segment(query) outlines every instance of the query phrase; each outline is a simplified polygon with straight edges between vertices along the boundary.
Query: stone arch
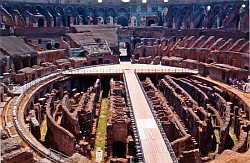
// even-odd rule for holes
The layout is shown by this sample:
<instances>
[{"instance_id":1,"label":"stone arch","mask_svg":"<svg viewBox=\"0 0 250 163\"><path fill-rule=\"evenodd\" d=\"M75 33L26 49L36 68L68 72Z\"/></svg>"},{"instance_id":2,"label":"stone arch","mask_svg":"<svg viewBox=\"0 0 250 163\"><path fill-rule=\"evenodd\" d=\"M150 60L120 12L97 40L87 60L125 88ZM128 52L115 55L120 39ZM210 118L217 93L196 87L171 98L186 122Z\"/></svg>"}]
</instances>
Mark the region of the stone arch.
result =
<instances>
[{"instance_id":1,"label":"stone arch","mask_svg":"<svg viewBox=\"0 0 250 163\"><path fill-rule=\"evenodd\" d=\"M58 6L55 8L56 9L54 10L62 16L64 15L64 9L62 7Z\"/></svg>"},{"instance_id":2,"label":"stone arch","mask_svg":"<svg viewBox=\"0 0 250 163\"><path fill-rule=\"evenodd\" d=\"M21 12L21 7L18 5L13 5L13 10L17 10L17 11Z\"/></svg>"},{"instance_id":3,"label":"stone arch","mask_svg":"<svg viewBox=\"0 0 250 163\"><path fill-rule=\"evenodd\" d=\"M89 8L86 10L87 16L95 17L93 16L95 16L95 12L93 8Z\"/></svg>"},{"instance_id":4,"label":"stone arch","mask_svg":"<svg viewBox=\"0 0 250 163\"><path fill-rule=\"evenodd\" d=\"M112 16L114 18L116 16L116 12L114 8L108 8L107 12L107 16Z\"/></svg>"},{"instance_id":5,"label":"stone arch","mask_svg":"<svg viewBox=\"0 0 250 163\"><path fill-rule=\"evenodd\" d=\"M65 10L65 13L70 16L74 16L74 8L69 6L69 8L68 6Z\"/></svg>"},{"instance_id":6,"label":"stone arch","mask_svg":"<svg viewBox=\"0 0 250 163\"><path fill-rule=\"evenodd\" d=\"M64 9L61 7L59 6L55 8L55 10L57 14L55 15L58 15L58 13L61 17L61 19L63 26L66 26L66 21L64 17ZM54 17L55 24L57 27L60 23L58 21L57 23L55 18Z\"/></svg>"},{"instance_id":7,"label":"stone arch","mask_svg":"<svg viewBox=\"0 0 250 163\"><path fill-rule=\"evenodd\" d=\"M70 26L71 22L71 18L74 17L74 8L69 6L69 8L68 6L65 10L65 12L67 22L67 26Z\"/></svg>"},{"instance_id":8,"label":"stone arch","mask_svg":"<svg viewBox=\"0 0 250 163\"><path fill-rule=\"evenodd\" d=\"M125 8L120 8L117 13L119 14L123 13L127 14L128 12L129 11Z\"/></svg>"},{"instance_id":9,"label":"stone arch","mask_svg":"<svg viewBox=\"0 0 250 163\"><path fill-rule=\"evenodd\" d=\"M49 6L48 6L44 9L51 14L53 13L53 9Z\"/></svg>"},{"instance_id":10,"label":"stone arch","mask_svg":"<svg viewBox=\"0 0 250 163\"><path fill-rule=\"evenodd\" d=\"M147 23L147 26L151 26L151 25L156 23L155 20L151 19L149 19Z\"/></svg>"},{"instance_id":11,"label":"stone arch","mask_svg":"<svg viewBox=\"0 0 250 163\"><path fill-rule=\"evenodd\" d=\"M189 7L185 6L186 7L183 7L181 11L182 11L182 15L184 16L188 13Z\"/></svg>"},{"instance_id":12,"label":"stone arch","mask_svg":"<svg viewBox=\"0 0 250 163\"><path fill-rule=\"evenodd\" d=\"M95 11L93 8L88 8L86 11L88 18L87 16L88 21L87 21L89 25L89 21L93 22L91 23L93 24L97 24L96 20Z\"/></svg>"},{"instance_id":13,"label":"stone arch","mask_svg":"<svg viewBox=\"0 0 250 163\"><path fill-rule=\"evenodd\" d=\"M219 14L220 10L221 12L222 7L219 5L215 5L213 8L213 10L215 15Z\"/></svg>"},{"instance_id":14,"label":"stone arch","mask_svg":"<svg viewBox=\"0 0 250 163\"><path fill-rule=\"evenodd\" d=\"M118 19L118 24L122 25L123 26L128 26L128 19L124 16L119 16Z\"/></svg>"},{"instance_id":15,"label":"stone arch","mask_svg":"<svg viewBox=\"0 0 250 163\"><path fill-rule=\"evenodd\" d=\"M40 13L44 12L43 11L43 7L41 5L37 5L33 8L36 10Z\"/></svg>"},{"instance_id":16,"label":"stone arch","mask_svg":"<svg viewBox=\"0 0 250 163\"><path fill-rule=\"evenodd\" d=\"M98 8L97 10L98 16L100 16L104 15L105 13L105 9L103 8ZM101 14L102 14L102 15L98 15Z\"/></svg>"},{"instance_id":17,"label":"stone arch","mask_svg":"<svg viewBox=\"0 0 250 163\"><path fill-rule=\"evenodd\" d=\"M84 9L82 7L78 7L77 9L78 15L82 15L83 17L84 13Z\"/></svg>"},{"instance_id":18,"label":"stone arch","mask_svg":"<svg viewBox=\"0 0 250 163\"><path fill-rule=\"evenodd\" d=\"M3 8L7 10L9 13L10 7L5 3L1 5L3 6Z\"/></svg>"},{"instance_id":19,"label":"stone arch","mask_svg":"<svg viewBox=\"0 0 250 163\"><path fill-rule=\"evenodd\" d=\"M232 8L233 8L233 5L231 4L227 4L224 6L224 10L228 11L227 12Z\"/></svg>"},{"instance_id":20,"label":"stone arch","mask_svg":"<svg viewBox=\"0 0 250 163\"><path fill-rule=\"evenodd\" d=\"M172 16L175 16L177 13L179 9L179 8L175 6L171 8L171 12Z\"/></svg>"},{"instance_id":21,"label":"stone arch","mask_svg":"<svg viewBox=\"0 0 250 163\"><path fill-rule=\"evenodd\" d=\"M23 9L24 9L24 12L28 11L28 12L32 13L32 7L28 5L25 5Z\"/></svg>"}]
</instances>

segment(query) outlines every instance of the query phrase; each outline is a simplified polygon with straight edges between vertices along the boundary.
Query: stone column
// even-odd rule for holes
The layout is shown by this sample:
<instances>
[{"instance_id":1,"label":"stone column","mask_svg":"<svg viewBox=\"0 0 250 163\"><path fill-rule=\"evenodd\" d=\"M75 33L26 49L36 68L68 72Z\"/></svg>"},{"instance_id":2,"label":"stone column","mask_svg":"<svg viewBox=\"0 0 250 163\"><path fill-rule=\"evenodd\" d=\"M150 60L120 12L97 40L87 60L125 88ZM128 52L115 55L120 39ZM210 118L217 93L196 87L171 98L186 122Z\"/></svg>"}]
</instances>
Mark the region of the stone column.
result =
<instances>
[{"instance_id":1,"label":"stone column","mask_svg":"<svg viewBox=\"0 0 250 163\"><path fill-rule=\"evenodd\" d=\"M74 17L70 17L70 26L73 26L74 24Z\"/></svg>"}]
</instances>

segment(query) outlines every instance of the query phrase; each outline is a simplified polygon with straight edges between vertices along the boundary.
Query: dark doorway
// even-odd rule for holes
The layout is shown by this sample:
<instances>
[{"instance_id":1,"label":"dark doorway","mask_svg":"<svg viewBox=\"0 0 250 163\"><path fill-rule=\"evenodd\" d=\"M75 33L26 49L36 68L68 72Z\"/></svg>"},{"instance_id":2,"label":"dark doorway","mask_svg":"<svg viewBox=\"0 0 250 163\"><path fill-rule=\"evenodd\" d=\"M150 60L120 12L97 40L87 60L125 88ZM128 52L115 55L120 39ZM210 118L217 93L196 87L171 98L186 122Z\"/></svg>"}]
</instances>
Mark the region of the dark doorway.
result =
<instances>
[{"instance_id":1,"label":"dark doorway","mask_svg":"<svg viewBox=\"0 0 250 163\"><path fill-rule=\"evenodd\" d=\"M38 27L44 27L44 19L43 18L39 18L38 21Z\"/></svg>"},{"instance_id":2,"label":"dark doorway","mask_svg":"<svg viewBox=\"0 0 250 163\"><path fill-rule=\"evenodd\" d=\"M60 46L60 44L59 43L55 43L54 47L58 49Z\"/></svg>"},{"instance_id":3,"label":"dark doorway","mask_svg":"<svg viewBox=\"0 0 250 163\"><path fill-rule=\"evenodd\" d=\"M103 58L99 58L99 64L103 64Z\"/></svg>"},{"instance_id":4,"label":"dark doorway","mask_svg":"<svg viewBox=\"0 0 250 163\"><path fill-rule=\"evenodd\" d=\"M33 57L32 59L31 57L31 66L36 65L37 65L37 57Z\"/></svg>"},{"instance_id":5,"label":"dark doorway","mask_svg":"<svg viewBox=\"0 0 250 163\"><path fill-rule=\"evenodd\" d=\"M155 24L155 21L151 19L148 21L148 26L152 26L150 25Z\"/></svg>"},{"instance_id":6,"label":"dark doorway","mask_svg":"<svg viewBox=\"0 0 250 163\"><path fill-rule=\"evenodd\" d=\"M67 26L70 27L70 20L71 16L67 16Z\"/></svg>"},{"instance_id":7,"label":"dark doorway","mask_svg":"<svg viewBox=\"0 0 250 163\"><path fill-rule=\"evenodd\" d=\"M224 82L225 78L225 72L222 72L222 79Z\"/></svg>"},{"instance_id":8,"label":"dark doorway","mask_svg":"<svg viewBox=\"0 0 250 163\"><path fill-rule=\"evenodd\" d=\"M213 63L213 60L209 60L209 64Z\"/></svg>"},{"instance_id":9,"label":"dark doorway","mask_svg":"<svg viewBox=\"0 0 250 163\"><path fill-rule=\"evenodd\" d=\"M123 16L120 16L118 19L118 24L120 24L122 26L128 26L128 19Z\"/></svg>"},{"instance_id":10,"label":"dark doorway","mask_svg":"<svg viewBox=\"0 0 250 163\"><path fill-rule=\"evenodd\" d=\"M114 143L113 146L113 157L124 158L125 158L125 154L126 148L125 143L121 142L122 141L118 141Z\"/></svg>"},{"instance_id":11,"label":"dark doorway","mask_svg":"<svg viewBox=\"0 0 250 163\"><path fill-rule=\"evenodd\" d=\"M51 50L52 48L51 42L50 44L49 42L46 46L47 50Z\"/></svg>"},{"instance_id":12,"label":"dark doorway","mask_svg":"<svg viewBox=\"0 0 250 163\"><path fill-rule=\"evenodd\" d=\"M92 65L96 65L96 61L92 61L92 63L91 61Z\"/></svg>"}]
</instances>

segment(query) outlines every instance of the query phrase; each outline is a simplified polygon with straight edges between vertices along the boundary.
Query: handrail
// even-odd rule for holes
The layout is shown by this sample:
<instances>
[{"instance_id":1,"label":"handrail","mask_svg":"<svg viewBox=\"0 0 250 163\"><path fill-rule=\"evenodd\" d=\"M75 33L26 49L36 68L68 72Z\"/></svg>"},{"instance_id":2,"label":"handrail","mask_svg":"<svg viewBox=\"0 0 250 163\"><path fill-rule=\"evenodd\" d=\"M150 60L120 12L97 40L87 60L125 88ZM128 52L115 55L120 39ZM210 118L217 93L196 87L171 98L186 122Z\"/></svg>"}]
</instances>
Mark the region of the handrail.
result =
<instances>
[{"instance_id":1,"label":"handrail","mask_svg":"<svg viewBox=\"0 0 250 163\"><path fill-rule=\"evenodd\" d=\"M46 158L53 162L64 162L60 160L56 157L52 155L54 154L50 155L44 151L38 148L36 143L34 142L26 136L25 131L23 131L18 121L17 113L18 111L18 107L20 104L22 99L31 89L32 88L38 85L43 82L45 82L58 75L58 72L57 72L46 78L47 77L44 77L36 83L33 85L26 85L26 88L22 94L18 97L17 101L14 106L13 111L13 121L17 131L19 134L25 141L28 144L34 149Z\"/></svg>"},{"instance_id":2,"label":"handrail","mask_svg":"<svg viewBox=\"0 0 250 163\"><path fill-rule=\"evenodd\" d=\"M129 109L130 113L131 116L130 116L133 121L135 122L134 125L137 133L140 133L139 132L138 127L136 121L136 119L134 117L134 112L132 108L131 101L131 96L130 98L129 90L127 84L127 80L123 69L123 74L124 84L126 92L127 101L127 105ZM134 141L139 143L139 146L136 146L136 149L140 151L141 151L142 155L140 156L138 156L139 163L141 161L145 163L146 162L144 157L143 148L142 149L140 135L138 134L138 140L136 140Z\"/></svg>"},{"instance_id":3,"label":"handrail","mask_svg":"<svg viewBox=\"0 0 250 163\"><path fill-rule=\"evenodd\" d=\"M173 161L173 163L178 163L178 159L176 157L175 153L172 148L170 143L163 129L159 119L158 118L152 106L152 104L151 104L145 91L138 76L136 72L134 71L136 77L145 97L150 109L155 120L159 129L165 143L169 151L171 157Z\"/></svg>"}]
</instances>

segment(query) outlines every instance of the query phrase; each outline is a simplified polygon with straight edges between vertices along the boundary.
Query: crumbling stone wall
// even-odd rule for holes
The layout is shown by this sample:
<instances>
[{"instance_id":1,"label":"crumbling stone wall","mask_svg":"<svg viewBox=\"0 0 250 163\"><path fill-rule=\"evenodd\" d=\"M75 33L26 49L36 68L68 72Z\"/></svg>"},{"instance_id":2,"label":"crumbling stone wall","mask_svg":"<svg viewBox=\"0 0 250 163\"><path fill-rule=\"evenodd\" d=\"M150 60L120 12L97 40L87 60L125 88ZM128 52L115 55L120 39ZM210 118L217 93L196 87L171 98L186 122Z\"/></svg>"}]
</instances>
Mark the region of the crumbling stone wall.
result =
<instances>
[{"instance_id":1,"label":"crumbling stone wall","mask_svg":"<svg viewBox=\"0 0 250 163\"><path fill-rule=\"evenodd\" d=\"M116 162L119 160L124 162L128 162L128 158L135 158L135 141L132 132L132 126L130 121L129 112L129 111L126 105L125 100L126 96L124 87L123 82L119 81L114 81L112 78L110 82L109 101L109 109L108 113L107 130L107 138L106 142L107 150L107 159L111 161L112 162Z\"/></svg>"},{"instance_id":2,"label":"crumbling stone wall","mask_svg":"<svg viewBox=\"0 0 250 163\"><path fill-rule=\"evenodd\" d=\"M182 162L187 162L191 160L195 162L200 162L200 155L198 147L197 149L197 144L198 144L193 137L189 134L188 135L188 130L184 125L180 118L177 114L173 112L174 108L168 102L165 98L162 93L160 93L148 77L146 80L142 82L142 84L153 107L156 112L157 118L159 119L164 130L178 159ZM185 156L182 154L185 153Z\"/></svg>"}]
</instances>

